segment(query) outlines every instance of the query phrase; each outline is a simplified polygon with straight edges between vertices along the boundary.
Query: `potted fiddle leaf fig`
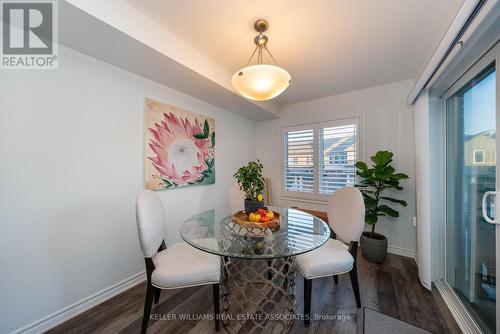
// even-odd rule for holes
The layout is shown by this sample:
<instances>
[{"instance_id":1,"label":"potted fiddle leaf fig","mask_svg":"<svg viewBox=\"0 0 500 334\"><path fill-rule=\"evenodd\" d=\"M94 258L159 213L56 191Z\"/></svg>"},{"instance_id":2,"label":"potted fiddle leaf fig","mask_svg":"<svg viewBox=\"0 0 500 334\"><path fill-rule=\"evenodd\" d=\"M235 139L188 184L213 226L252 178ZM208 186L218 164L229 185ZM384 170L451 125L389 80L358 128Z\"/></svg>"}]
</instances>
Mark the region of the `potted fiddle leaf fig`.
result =
<instances>
[{"instance_id":1,"label":"potted fiddle leaf fig","mask_svg":"<svg viewBox=\"0 0 500 334\"><path fill-rule=\"evenodd\" d=\"M363 256L368 260L375 263L382 263L386 257L388 244L387 238L383 235L375 232L375 227L380 217L386 216L391 217L399 217L399 212L389 205L397 204L406 207L408 203L403 200L385 196L386 191L402 191L403 187L400 185L400 181L409 178L408 175L401 173L396 173L395 169L391 166L393 153L388 151L380 151L371 157L372 167L370 167L364 162L360 161L356 163L356 174L360 177L360 181L355 185L362 193L365 205L365 223L371 226L371 231L363 232L360 240L360 244Z\"/></svg>"},{"instance_id":2,"label":"potted fiddle leaf fig","mask_svg":"<svg viewBox=\"0 0 500 334\"><path fill-rule=\"evenodd\" d=\"M264 190L264 179L262 174L263 166L259 160L251 161L245 166L240 167L234 176L240 188L245 194L244 207L247 214L257 211L260 208L264 207L263 195L262 194Z\"/></svg>"}]
</instances>

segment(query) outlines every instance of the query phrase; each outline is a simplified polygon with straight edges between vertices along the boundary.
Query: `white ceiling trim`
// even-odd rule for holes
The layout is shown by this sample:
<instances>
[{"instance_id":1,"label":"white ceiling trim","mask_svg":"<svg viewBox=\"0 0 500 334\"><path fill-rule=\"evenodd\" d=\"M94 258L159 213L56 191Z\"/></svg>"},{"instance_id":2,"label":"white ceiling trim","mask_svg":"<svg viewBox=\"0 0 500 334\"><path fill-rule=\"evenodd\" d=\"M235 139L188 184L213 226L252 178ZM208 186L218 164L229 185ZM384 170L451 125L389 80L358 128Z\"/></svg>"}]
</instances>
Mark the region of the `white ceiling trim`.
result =
<instances>
[{"instance_id":1,"label":"white ceiling trim","mask_svg":"<svg viewBox=\"0 0 500 334\"><path fill-rule=\"evenodd\" d=\"M132 6L124 0L67 0L66 2L117 30L127 35L131 38L185 67L195 72L224 89L232 95L233 102L239 101L247 106L241 109L249 109L249 103L255 105L255 111L264 112L262 116L252 115L248 118L259 119L276 118L279 112L279 106L271 101L261 102L249 101L240 96L233 91L229 81L230 73L212 60L185 42L177 36L142 12ZM70 22L66 21L67 25L81 24L81 22ZM65 19L65 12L61 10L61 20ZM114 49L115 53L126 52L121 49ZM112 42L107 48L114 48ZM98 33L91 38L95 38L101 34ZM145 62L151 60L144 57ZM171 88L178 89L178 87L170 86ZM101 43L100 47L107 47ZM85 53L85 50L76 50ZM64 33L63 26L60 31Z\"/></svg>"},{"instance_id":2,"label":"white ceiling trim","mask_svg":"<svg viewBox=\"0 0 500 334\"><path fill-rule=\"evenodd\" d=\"M166 28L155 21L123 0L68 0L66 1L100 20L178 62L207 77L225 87L230 88L229 83L223 82L231 75L226 70L191 46L178 37Z\"/></svg>"}]
</instances>

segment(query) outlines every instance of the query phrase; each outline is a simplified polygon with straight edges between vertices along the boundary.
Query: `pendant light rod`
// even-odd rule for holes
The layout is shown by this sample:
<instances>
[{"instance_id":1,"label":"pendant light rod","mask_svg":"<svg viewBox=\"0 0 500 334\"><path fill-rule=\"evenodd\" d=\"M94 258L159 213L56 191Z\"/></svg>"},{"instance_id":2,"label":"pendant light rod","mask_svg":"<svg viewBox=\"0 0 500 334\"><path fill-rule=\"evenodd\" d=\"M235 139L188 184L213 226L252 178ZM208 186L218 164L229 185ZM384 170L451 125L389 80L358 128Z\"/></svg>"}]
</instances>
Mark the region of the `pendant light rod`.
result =
<instances>
[{"instance_id":1,"label":"pendant light rod","mask_svg":"<svg viewBox=\"0 0 500 334\"><path fill-rule=\"evenodd\" d=\"M252 59L259 48L258 49L258 45L254 50L248 61L246 65L247 66L249 65Z\"/></svg>"},{"instance_id":2,"label":"pendant light rod","mask_svg":"<svg viewBox=\"0 0 500 334\"><path fill-rule=\"evenodd\" d=\"M254 24L254 28L259 34L254 37L254 42L256 46L246 65L247 67L252 61L253 58L257 52L256 64L263 64L264 53L263 50L267 51L269 56L275 64L279 66L279 64L273 56L267 46L269 40L267 36L263 33L268 30L269 24L266 20L262 19L258 19Z\"/></svg>"},{"instance_id":3,"label":"pendant light rod","mask_svg":"<svg viewBox=\"0 0 500 334\"><path fill-rule=\"evenodd\" d=\"M279 66L279 64L275 59L267 47L267 46L264 47L265 49L268 53L270 57L274 62L275 64Z\"/></svg>"}]
</instances>

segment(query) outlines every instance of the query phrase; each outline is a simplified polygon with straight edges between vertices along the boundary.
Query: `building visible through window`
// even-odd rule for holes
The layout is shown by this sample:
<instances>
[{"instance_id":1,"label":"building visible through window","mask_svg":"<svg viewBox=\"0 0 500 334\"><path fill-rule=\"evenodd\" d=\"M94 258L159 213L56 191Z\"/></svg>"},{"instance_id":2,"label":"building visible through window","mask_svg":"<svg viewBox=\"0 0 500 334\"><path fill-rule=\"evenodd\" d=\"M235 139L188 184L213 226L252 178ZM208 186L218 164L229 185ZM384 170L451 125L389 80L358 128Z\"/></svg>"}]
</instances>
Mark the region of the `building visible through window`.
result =
<instances>
[{"instance_id":1,"label":"building visible through window","mask_svg":"<svg viewBox=\"0 0 500 334\"><path fill-rule=\"evenodd\" d=\"M496 163L496 130L487 130L470 135L466 135L464 146L465 166L481 165L488 166L494 166Z\"/></svg>"}]
</instances>

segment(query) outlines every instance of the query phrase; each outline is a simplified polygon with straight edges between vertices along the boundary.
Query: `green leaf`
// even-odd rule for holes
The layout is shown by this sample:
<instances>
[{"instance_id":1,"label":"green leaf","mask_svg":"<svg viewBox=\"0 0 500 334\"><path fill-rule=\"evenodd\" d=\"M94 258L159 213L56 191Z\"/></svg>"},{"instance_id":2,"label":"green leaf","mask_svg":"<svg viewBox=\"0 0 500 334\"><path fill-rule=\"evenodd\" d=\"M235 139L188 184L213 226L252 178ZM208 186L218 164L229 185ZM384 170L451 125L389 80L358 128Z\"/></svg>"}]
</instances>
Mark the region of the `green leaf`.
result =
<instances>
[{"instance_id":1,"label":"green leaf","mask_svg":"<svg viewBox=\"0 0 500 334\"><path fill-rule=\"evenodd\" d=\"M396 203L401 204L401 205L406 207L407 206L407 202L403 200L396 199L388 197L384 197L382 196L379 198L383 199L388 200L388 201Z\"/></svg>"},{"instance_id":2,"label":"green leaf","mask_svg":"<svg viewBox=\"0 0 500 334\"><path fill-rule=\"evenodd\" d=\"M209 175L202 178L198 184L204 185L207 184L211 184L215 183L215 172L212 168L211 170L210 168Z\"/></svg>"},{"instance_id":3,"label":"green leaf","mask_svg":"<svg viewBox=\"0 0 500 334\"><path fill-rule=\"evenodd\" d=\"M365 206L366 209L369 210L376 208L376 207L378 203L376 199L371 197L366 194L363 194L364 196L363 195Z\"/></svg>"},{"instance_id":4,"label":"green leaf","mask_svg":"<svg viewBox=\"0 0 500 334\"><path fill-rule=\"evenodd\" d=\"M366 178L370 176L370 175L368 171L363 171L357 170L356 173L356 175L361 176L359 177Z\"/></svg>"},{"instance_id":5,"label":"green leaf","mask_svg":"<svg viewBox=\"0 0 500 334\"><path fill-rule=\"evenodd\" d=\"M214 166L214 162L215 162L214 158L210 158L210 159L205 160L206 165L210 168L212 168ZM236 179L236 175L237 174L233 175Z\"/></svg>"},{"instance_id":6,"label":"green leaf","mask_svg":"<svg viewBox=\"0 0 500 334\"><path fill-rule=\"evenodd\" d=\"M215 132L212 132L211 139L212 148L216 147L215 146Z\"/></svg>"},{"instance_id":7,"label":"green leaf","mask_svg":"<svg viewBox=\"0 0 500 334\"><path fill-rule=\"evenodd\" d=\"M204 124L204 130L203 132L205 136L205 138L208 138L209 132L209 126L208 121L209 120L205 119Z\"/></svg>"},{"instance_id":8,"label":"green leaf","mask_svg":"<svg viewBox=\"0 0 500 334\"><path fill-rule=\"evenodd\" d=\"M365 215L365 223L369 225L371 225L376 224L378 220L378 216L375 214L370 212Z\"/></svg>"},{"instance_id":9,"label":"green leaf","mask_svg":"<svg viewBox=\"0 0 500 334\"><path fill-rule=\"evenodd\" d=\"M383 167L379 167L375 168L374 175L379 178L386 178L391 177L395 170L392 166L381 166Z\"/></svg>"},{"instance_id":10,"label":"green leaf","mask_svg":"<svg viewBox=\"0 0 500 334\"><path fill-rule=\"evenodd\" d=\"M172 188L176 187L178 185L172 182L167 179L162 179L162 181L163 181L165 185L164 187L165 189Z\"/></svg>"},{"instance_id":11,"label":"green leaf","mask_svg":"<svg viewBox=\"0 0 500 334\"><path fill-rule=\"evenodd\" d=\"M361 169L363 171L367 171L368 169L368 168L367 164L361 161L357 161L359 162L356 162L355 166L357 169Z\"/></svg>"},{"instance_id":12,"label":"green leaf","mask_svg":"<svg viewBox=\"0 0 500 334\"><path fill-rule=\"evenodd\" d=\"M393 153L388 151L378 151L375 155L371 157L371 160L378 166L383 166L388 164L391 162L392 162Z\"/></svg>"},{"instance_id":13,"label":"green leaf","mask_svg":"<svg viewBox=\"0 0 500 334\"><path fill-rule=\"evenodd\" d=\"M396 180L409 179L409 176L403 173L397 173L393 175L393 178L398 179Z\"/></svg>"},{"instance_id":14,"label":"green leaf","mask_svg":"<svg viewBox=\"0 0 500 334\"><path fill-rule=\"evenodd\" d=\"M391 217L399 217L399 212L393 209L386 205L382 205L378 207L378 211L380 211L386 214Z\"/></svg>"},{"instance_id":15,"label":"green leaf","mask_svg":"<svg viewBox=\"0 0 500 334\"><path fill-rule=\"evenodd\" d=\"M208 137L203 133L197 133L199 134L194 134L193 136L198 139L207 139Z\"/></svg>"}]
</instances>

